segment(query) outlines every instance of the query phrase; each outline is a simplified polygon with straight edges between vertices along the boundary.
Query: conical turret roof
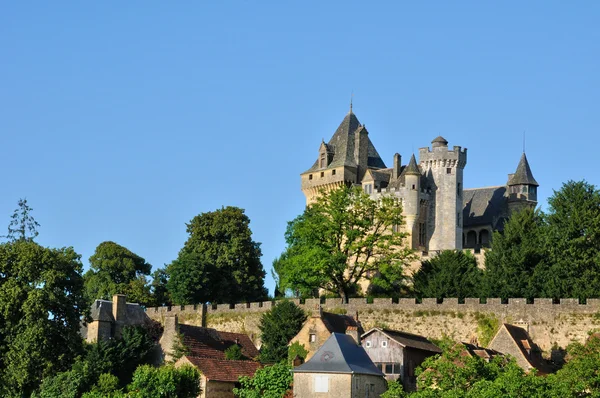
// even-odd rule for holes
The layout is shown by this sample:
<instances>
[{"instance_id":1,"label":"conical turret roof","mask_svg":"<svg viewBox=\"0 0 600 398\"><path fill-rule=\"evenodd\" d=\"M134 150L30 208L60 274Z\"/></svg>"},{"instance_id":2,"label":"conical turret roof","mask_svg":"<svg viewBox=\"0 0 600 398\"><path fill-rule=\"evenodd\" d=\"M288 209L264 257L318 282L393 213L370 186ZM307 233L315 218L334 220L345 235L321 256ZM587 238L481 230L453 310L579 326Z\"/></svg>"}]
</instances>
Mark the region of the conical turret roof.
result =
<instances>
[{"instance_id":1,"label":"conical turret roof","mask_svg":"<svg viewBox=\"0 0 600 398\"><path fill-rule=\"evenodd\" d=\"M413 154L405 170L405 175L421 175L421 173L416 162L415 155Z\"/></svg>"},{"instance_id":2,"label":"conical turret roof","mask_svg":"<svg viewBox=\"0 0 600 398\"><path fill-rule=\"evenodd\" d=\"M509 180L508 184L509 186L516 185L528 185L539 186L539 185L533 176L525 153L523 152L516 171Z\"/></svg>"}]
</instances>

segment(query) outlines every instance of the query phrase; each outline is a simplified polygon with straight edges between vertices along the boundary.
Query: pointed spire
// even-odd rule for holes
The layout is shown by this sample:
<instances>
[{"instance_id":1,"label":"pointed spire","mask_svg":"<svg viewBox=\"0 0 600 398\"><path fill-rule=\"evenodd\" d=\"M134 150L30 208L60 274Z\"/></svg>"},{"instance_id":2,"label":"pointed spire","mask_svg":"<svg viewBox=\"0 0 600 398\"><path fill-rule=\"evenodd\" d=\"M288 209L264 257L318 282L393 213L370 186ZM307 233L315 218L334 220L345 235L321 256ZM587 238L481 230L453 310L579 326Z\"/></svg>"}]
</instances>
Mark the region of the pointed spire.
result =
<instances>
[{"instance_id":1,"label":"pointed spire","mask_svg":"<svg viewBox=\"0 0 600 398\"><path fill-rule=\"evenodd\" d=\"M539 186L532 173L526 156L525 152L523 152L518 165L516 172L513 174L508 183L509 186L516 185L530 185Z\"/></svg>"},{"instance_id":2,"label":"pointed spire","mask_svg":"<svg viewBox=\"0 0 600 398\"><path fill-rule=\"evenodd\" d=\"M353 112L353 97L354 95L352 91L350 105L349 114L352 114Z\"/></svg>"},{"instance_id":3,"label":"pointed spire","mask_svg":"<svg viewBox=\"0 0 600 398\"><path fill-rule=\"evenodd\" d=\"M416 155L412 154L411 158L405 170L405 175L421 175L421 173L416 162L415 156Z\"/></svg>"}]
</instances>

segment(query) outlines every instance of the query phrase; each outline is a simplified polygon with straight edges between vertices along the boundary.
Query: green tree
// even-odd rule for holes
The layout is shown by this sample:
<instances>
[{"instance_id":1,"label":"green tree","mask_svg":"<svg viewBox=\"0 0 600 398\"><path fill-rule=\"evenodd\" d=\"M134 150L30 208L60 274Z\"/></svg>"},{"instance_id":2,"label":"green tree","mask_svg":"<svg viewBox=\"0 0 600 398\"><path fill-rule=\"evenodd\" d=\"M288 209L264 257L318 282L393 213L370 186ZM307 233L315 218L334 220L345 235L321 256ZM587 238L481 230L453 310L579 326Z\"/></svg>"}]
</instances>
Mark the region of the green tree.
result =
<instances>
[{"instance_id":1,"label":"green tree","mask_svg":"<svg viewBox=\"0 0 600 398\"><path fill-rule=\"evenodd\" d=\"M261 253L260 244L252 240L249 218L244 214L244 210L236 207L226 207L215 211L203 213L193 218L187 226L187 231L190 235L184 246L180 251L177 259L167 267L168 281L167 286L172 300L177 304L191 304L207 302L259 301L268 297L264 284L265 272L260 261Z\"/></svg>"},{"instance_id":2,"label":"green tree","mask_svg":"<svg viewBox=\"0 0 600 398\"><path fill-rule=\"evenodd\" d=\"M506 298L515 297L523 297L528 298L541 297L542 284L546 273L546 266L545 259L547 255L545 242L546 226L541 212L530 208L526 208L511 215L510 219L505 223L503 233L494 232L490 250L485 253L485 264L486 268L484 274L483 292L485 296Z\"/></svg>"},{"instance_id":3,"label":"green tree","mask_svg":"<svg viewBox=\"0 0 600 398\"><path fill-rule=\"evenodd\" d=\"M481 281L481 271L478 269L476 259L470 253L456 250L446 250L429 260L423 261L420 269L413 277L415 294L420 298L427 297L443 298L452 297L462 298L469 297L477 297L479 294L479 288Z\"/></svg>"},{"instance_id":4,"label":"green tree","mask_svg":"<svg viewBox=\"0 0 600 398\"><path fill-rule=\"evenodd\" d=\"M317 288L341 295L346 302L361 280L371 280L373 284L392 290L399 289L404 279L403 270L405 263L413 258L412 251L405 246L406 233L397 232L403 223L402 208L398 199L392 196L384 196L378 201L374 201L360 189L343 186L338 189L321 193L314 203L308 206L302 215L288 223L286 234L287 248L275 265L275 269L279 276L280 288L298 291L305 295L311 295Z\"/></svg>"},{"instance_id":5,"label":"green tree","mask_svg":"<svg viewBox=\"0 0 600 398\"><path fill-rule=\"evenodd\" d=\"M290 301L285 300L279 302L276 306L262 315L259 327L261 334L261 338L262 344L260 356L261 361L267 363L273 363L282 361L287 359L289 341L300 331L306 319L306 315L303 310Z\"/></svg>"},{"instance_id":6,"label":"green tree","mask_svg":"<svg viewBox=\"0 0 600 398\"><path fill-rule=\"evenodd\" d=\"M306 349L304 345L297 341L293 343L288 347L288 365L292 365L295 358L298 357L302 359L303 360L305 360L308 354L308 350Z\"/></svg>"},{"instance_id":7,"label":"green tree","mask_svg":"<svg viewBox=\"0 0 600 398\"><path fill-rule=\"evenodd\" d=\"M271 366L267 366L258 370L252 378L246 376L240 377L239 382L242 387L233 390L236 397L243 398L282 398L290 390L293 379L290 366L284 363L280 363Z\"/></svg>"},{"instance_id":8,"label":"green tree","mask_svg":"<svg viewBox=\"0 0 600 398\"><path fill-rule=\"evenodd\" d=\"M30 213L34 210L27 204L27 199L19 199L18 204L18 208L16 209L11 217L11 221L8 227L8 233L5 237L10 241L31 241L39 235L37 229L40 225L33 217Z\"/></svg>"},{"instance_id":9,"label":"green tree","mask_svg":"<svg viewBox=\"0 0 600 398\"><path fill-rule=\"evenodd\" d=\"M71 248L56 249L43 247L27 239L21 239L0 245L0 395L5 397L29 395L38 385L42 379L69 368L75 357L82 351L83 342L79 332L81 319L89 312L89 305L83 295L82 266L79 255Z\"/></svg>"},{"instance_id":10,"label":"green tree","mask_svg":"<svg viewBox=\"0 0 600 398\"><path fill-rule=\"evenodd\" d=\"M159 268L153 272L152 277L152 281L150 287L154 306L167 306L172 305L172 301L170 297L167 289L168 275L165 269Z\"/></svg>"},{"instance_id":11,"label":"green tree","mask_svg":"<svg viewBox=\"0 0 600 398\"><path fill-rule=\"evenodd\" d=\"M126 294L129 301L139 303L143 305L154 304L150 291L150 286L146 278L150 273L152 266L141 257L122 246L109 240L99 244L94 253L90 258L90 270L84 274L86 294L90 301L97 299L109 299L115 294Z\"/></svg>"},{"instance_id":12,"label":"green tree","mask_svg":"<svg viewBox=\"0 0 600 398\"><path fill-rule=\"evenodd\" d=\"M157 368L149 365L141 365L134 373L132 382L127 387L129 393L126 397L135 398L160 397L169 398L196 398L200 393L200 373L194 366L184 366L177 368L171 365L168 365Z\"/></svg>"},{"instance_id":13,"label":"green tree","mask_svg":"<svg viewBox=\"0 0 600 398\"><path fill-rule=\"evenodd\" d=\"M234 344L227 348L224 353L227 360L240 360L245 359L242 353L242 351L240 345L236 344Z\"/></svg>"},{"instance_id":14,"label":"green tree","mask_svg":"<svg viewBox=\"0 0 600 398\"><path fill-rule=\"evenodd\" d=\"M583 181L568 181L548 199L549 205L547 219L548 225L547 244L550 267L545 284L545 296L555 298L568 297L587 298L600 296L600 192L595 186Z\"/></svg>"}]
</instances>

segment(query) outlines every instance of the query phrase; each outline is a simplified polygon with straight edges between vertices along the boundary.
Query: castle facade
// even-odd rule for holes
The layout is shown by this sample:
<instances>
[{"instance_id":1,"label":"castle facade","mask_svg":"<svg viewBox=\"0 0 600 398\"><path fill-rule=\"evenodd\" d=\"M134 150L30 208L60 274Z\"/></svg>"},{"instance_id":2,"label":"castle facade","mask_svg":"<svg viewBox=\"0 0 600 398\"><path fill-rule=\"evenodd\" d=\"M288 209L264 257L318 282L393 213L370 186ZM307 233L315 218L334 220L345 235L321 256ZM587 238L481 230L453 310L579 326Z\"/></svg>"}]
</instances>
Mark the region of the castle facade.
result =
<instances>
[{"instance_id":1,"label":"castle facade","mask_svg":"<svg viewBox=\"0 0 600 398\"><path fill-rule=\"evenodd\" d=\"M478 249L489 246L493 231L502 231L504 223L511 213L524 207L535 207L537 203L537 190L538 184L533 176L524 152L514 173L509 174L506 185L481 188L465 189L463 183L463 173L467 163L467 149L456 145L449 149L448 142L440 135L431 142L431 147L420 148L418 162L413 153L407 165L402 165L402 157L397 152L393 158L392 167L387 167L370 140L366 127L359 122L351 108L329 141L320 145L317 158L312 167L301 174L301 187L309 205L322 190L334 189L342 185L358 185L374 199L384 195L393 195L399 198L402 204L406 230L409 234L409 243L411 248L426 254L448 249Z\"/></svg>"}]
</instances>

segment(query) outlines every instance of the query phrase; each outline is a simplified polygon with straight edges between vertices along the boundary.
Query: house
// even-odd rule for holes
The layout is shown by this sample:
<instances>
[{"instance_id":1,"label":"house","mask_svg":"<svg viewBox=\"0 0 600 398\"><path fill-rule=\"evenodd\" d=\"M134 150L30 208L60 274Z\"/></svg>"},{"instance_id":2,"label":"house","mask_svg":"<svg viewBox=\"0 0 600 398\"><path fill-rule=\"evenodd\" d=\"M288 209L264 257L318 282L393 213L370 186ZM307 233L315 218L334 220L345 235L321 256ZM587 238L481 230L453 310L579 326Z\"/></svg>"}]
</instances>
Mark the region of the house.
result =
<instances>
[{"instance_id":1,"label":"house","mask_svg":"<svg viewBox=\"0 0 600 398\"><path fill-rule=\"evenodd\" d=\"M461 344L464 350L462 355L469 357L478 357L482 359L487 362L488 362L495 357L502 354L492 349L478 346L477 344L463 342L459 344Z\"/></svg>"},{"instance_id":2,"label":"house","mask_svg":"<svg viewBox=\"0 0 600 398\"><path fill-rule=\"evenodd\" d=\"M369 398L378 397L387 390L387 383L383 374L373 363L365 351L352 336L334 332L307 362L293 369L294 377L294 397L301 398L335 398L339 397L350 398Z\"/></svg>"},{"instance_id":3,"label":"house","mask_svg":"<svg viewBox=\"0 0 600 398\"><path fill-rule=\"evenodd\" d=\"M175 362L175 366L181 366L187 364L194 366L200 370L201 374L200 382L202 391L200 397L205 398L234 398L233 389L238 386L238 379L242 376L252 377L256 371L260 368L260 364L254 360L260 353L247 334L224 332L210 328L179 324L177 316L165 317L164 332L159 342L164 353L165 362L173 360L174 349L177 345L181 345L185 354ZM228 348L235 345L239 345L243 356L242 360L227 360L225 352Z\"/></svg>"},{"instance_id":4,"label":"house","mask_svg":"<svg viewBox=\"0 0 600 398\"><path fill-rule=\"evenodd\" d=\"M361 336L361 344L370 358L374 363L385 375L386 379L391 380L401 380L405 389L411 391L416 389L416 382L415 369L428 357L441 353L440 349L424 337L404 332L386 329L377 328L373 328Z\"/></svg>"},{"instance_id":5,"label":"house","mask_svg":"<svg viewBox=\"0 0 600 398\"><path fill-rule=\"evenodd\" d=\"M320 346L330 337L332 333L350 334L354 336L355 340L359 341L360 334L364 332L358 318L358 313L354 316L324 312L320 306L318 310L308 319L302 328L298 333L289 343L299 342L306 348L308 352L306 360L310 359Z\"/></svg>"},{"instance_id":6,"label":"house","mask_svg":"<svg viewBox=\"0 0 600 398\"><path fill-rule=\"evenodd\" d=\"M113 296L112 301L99 299L95 300L91 307L91 316L92 320L90 323L82 325L80 332L83 338L90 343L95 341L106 340L119 337L122 328L126 326L148 326L154 323L147 315L144 310L138 303L126 303L126 295L117 294Z\"/></svg>"},{"instance_id":7,"label":"house","mask_svg":"<svg viewBox=\"0 0 600 398\"><path fill-rule=\"evenodd\" d=\"M542 358L541 351L533 342L530 338L526 329L510 324L503 324L498 331L492 340L488 345L488 348L500 352L505 355L510 355L515 358L517 364L526 371L536 368L539 374L549 374L552 370L548 363Z\"/></svg>"}]
</instances>

